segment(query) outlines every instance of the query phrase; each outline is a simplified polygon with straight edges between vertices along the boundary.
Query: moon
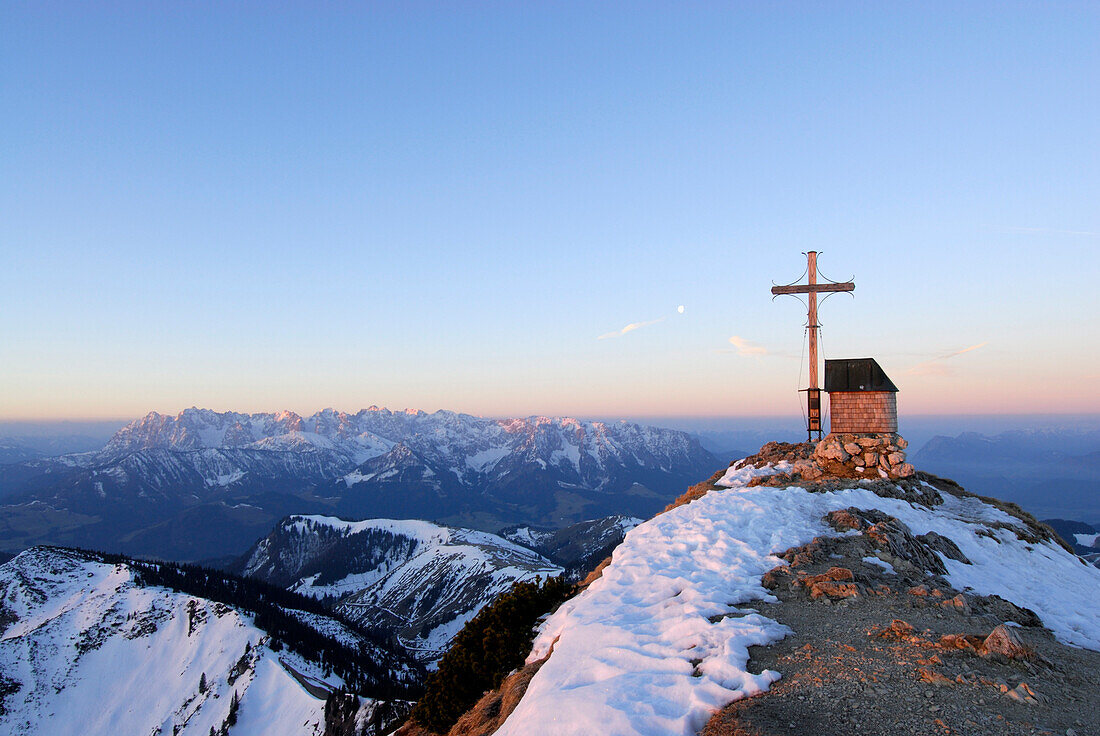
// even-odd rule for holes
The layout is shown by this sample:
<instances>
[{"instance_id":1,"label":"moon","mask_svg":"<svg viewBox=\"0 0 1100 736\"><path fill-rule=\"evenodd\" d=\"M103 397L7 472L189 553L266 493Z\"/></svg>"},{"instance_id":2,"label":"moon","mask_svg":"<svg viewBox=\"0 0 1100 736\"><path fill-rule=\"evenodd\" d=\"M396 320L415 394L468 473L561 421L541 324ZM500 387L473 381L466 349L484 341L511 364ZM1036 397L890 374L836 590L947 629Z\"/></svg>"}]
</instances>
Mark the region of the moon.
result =
<instances>
[{"instance_id":1,"label":"moon","mask_svg":"<svg viewBox=\"0 0 1100 736\"><path fill-rule=\"evenodd\" d=\"M681 314L683 314L685 310L685 306L680 304L677 308L677 312Z\"/></svg>"}]
</instances>

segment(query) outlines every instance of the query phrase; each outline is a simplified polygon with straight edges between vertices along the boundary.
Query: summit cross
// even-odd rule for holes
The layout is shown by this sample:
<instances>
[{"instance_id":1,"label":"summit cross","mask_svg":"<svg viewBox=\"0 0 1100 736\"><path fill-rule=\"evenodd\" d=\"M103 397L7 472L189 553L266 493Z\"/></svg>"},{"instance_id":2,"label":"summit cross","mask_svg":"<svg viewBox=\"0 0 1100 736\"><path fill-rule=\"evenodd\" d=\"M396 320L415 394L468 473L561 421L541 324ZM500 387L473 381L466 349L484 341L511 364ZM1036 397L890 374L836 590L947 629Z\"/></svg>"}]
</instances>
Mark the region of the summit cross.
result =
<instances>
[{"instance_id":1,"label":"summit cross","mask_svg":"<svg viewBox=\"0 0 1100 736\"><path fill-rule=\"evenodd\" d=\"M853 292L855 287L854 281L837 283L833 282L821 284L817 283L817 251L808 251L807 256L807 283L775 286L771 290L772 296L807 294L808 308L807 327L809 331L809 386L806 390L807 396L808 437L812 441L814 431L821 439L821 417L820 390L818 383L818 310L817 294L825 292Z\"/></svg>"}]
</instances>

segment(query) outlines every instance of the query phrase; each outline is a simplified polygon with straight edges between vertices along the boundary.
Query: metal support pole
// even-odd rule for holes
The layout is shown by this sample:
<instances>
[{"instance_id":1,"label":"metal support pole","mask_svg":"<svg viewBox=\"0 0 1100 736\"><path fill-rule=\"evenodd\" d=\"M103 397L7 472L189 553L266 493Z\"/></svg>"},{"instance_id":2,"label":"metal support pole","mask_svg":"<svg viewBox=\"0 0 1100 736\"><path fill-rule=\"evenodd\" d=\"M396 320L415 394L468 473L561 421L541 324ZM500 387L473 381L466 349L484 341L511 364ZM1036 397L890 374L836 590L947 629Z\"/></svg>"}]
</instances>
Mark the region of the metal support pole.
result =
<instances>
[{"instance_id":1,"label":"metal support pole","mask_svg":"<svg viewBox=\"0 0 1100 736\"><path fill-rule=\"evenodd\" d=\"M808 283L810 290L808 294L809 364L809 384L807 396L808 439L812 442L815 429L820 440L821 430L820 388L818 384L818 314L817 293L813 289L817 283L817 251L809 251L807 255L808 263Z\"/></svg>"}]
</instances>

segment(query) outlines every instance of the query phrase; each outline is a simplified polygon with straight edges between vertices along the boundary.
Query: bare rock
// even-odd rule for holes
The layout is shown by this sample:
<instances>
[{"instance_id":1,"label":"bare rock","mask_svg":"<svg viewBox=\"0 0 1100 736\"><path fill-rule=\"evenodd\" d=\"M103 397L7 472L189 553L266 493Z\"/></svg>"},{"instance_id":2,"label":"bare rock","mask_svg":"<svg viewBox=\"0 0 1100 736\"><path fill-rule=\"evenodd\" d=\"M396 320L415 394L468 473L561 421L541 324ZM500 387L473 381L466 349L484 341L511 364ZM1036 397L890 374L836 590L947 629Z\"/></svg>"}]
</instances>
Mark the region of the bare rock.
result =
<instances>
[{"instance_id":1,"label":"bare rock","mask_svg":"<svg viewBox=\"0 0 1100 736\"><path fill-rule=\"evenodd\" d=\"M769 590L777 590L785 584L789 583L792 577L792 571L789 565L780 565L770 570L763 575L761 579L761 583L763 587Z\"/></svg>"},{"instance_id":2,"label":"bare rock","mask_svg":"<svg viewBox=\"0 0 1100 736\"><path fill-rule=\"evenodd\" d=\"M868 524L860 515L859 511L853 507L848 509L829 512L823 519L828 524L836 531L843 532L854 530L863 530L867 528Z\"/></svg>"},{"instance_id":3,"label":"bare rock","mask_svg":"<svg viewBox=\"0 0 1100 736\"><path fill-rule=\"evenodd\" d=\"M815 600L826 598L833 600L840 600L859 596L858 586L853 583L845 583L829 581L814 582L810 587L810 597Z\"/></svg>"},{"instance_id":4,"label":"bare rock","mask_svg":"<svg viewBox=\"0 0 1100 736\"><path fill-rule=\"evenodd\" d=\"M907 525L892 517L874 525L865 532L879 548L898 558L905 560L920 569L939 575L946 574L947 570L938 556L913 536Z\"/></svg>"},{"instance_id":5,"label":"bare rock","mask_svg":"<svg viewBox=\"0 0 1100 736\"><path fill-rule=\"evenodd\" d=\"M995 594L979 597L976 602L984 613L994 616L1001 621L1017 623L1025 627L1041 627L1042 623L1038 616L1029 609L1019 607Z\"/></svg>"},{"instance_id":6,"label":"bare rock","mask_svg":"<svg viewBox=\"0 0 1100 736\"><path fill-rule=\"evenodd\" d=\"M923 639L918 635L914 626L903 620L894 618L888 626L884 627L872 627L868 634L879 638L896 640L909 643L918 644L922 643Z\"/></svg>"},{"instance_id":7,"label":"bare rock","mask_svg":"<svg viewBox=\"0 0 1100 736\"><path fill-rule=\"evenodd\" d=\"M1012 629L1000 623L992 631L983 642L982 646L985 652L999 654L1010 659L1031 659L1033 655L1032 651Z\"/></svg>"},{"instance_id":8,"label":"bare rock","mask_svg":"<svg viewBox=\"0 0 1100 736\"><path fill-rule=\"evenodd\" d=\"M1010 690L1006 693L1007 697L1022 703L1033 705L1043 702L1045 699L1034 690L1025 682L1021 682L1015 689Z\"/></svg>"},{"instance_id":9,"label":"bare rock","mask_svg":"<svg viewBox=\"0 0 1100 736\"><path fill-rule=\"evenodd\" d=\"M841 582L854 580L854 574L850 569L836 566L832 566L826 573L816 577L832 581L837 581Z\"/></svg>"},{"instance_id":10,"label":"bare rock","mask_svg":"<svg viewBox=\"0 0 1100 736\"><path fill-rule=\"evenodd\" d=\"M810 460L815 450L815 445L810 443L787 443L774 441L767 443L761 447L760 451L737 462L734 467L740 468L750 466L759 468L782 461L787 461L793 463Z\"/></svg>"},{"instance_id":11,"label":"bare rock","mask_svg":"<svg viewBox=\"0 0 1100 736\"><path fill-rule=\"evenodd\" d=\"M804 545L787 550L779 556L788 562L792 568L804 567L812 564L824 558L826 554L825 545L821 537L819 537Z\"/></svg>"},{"instance_id":12,"label":"bare rock","mask_svg":"<svg viewBox=\"0 0 1100 736\"><path fill-rule=\"evenodd\" d=\"M955 681L950 679L930 668L918 668L918 674L921 682L940 687L948 687L956 685Z\"/></svg>"},{"instance_id":13,"label":"bare rock","mask_svg":"<svg viewBox=\"0 0 1100 736\"><path fill-rule=\"evenodd\" d=\"M951 650L959 650L966 651L972 654L976 654L983 641L981 637L958 634L948 634L941 636L939 641L939 645L942 649Z\"/></svg>"},{"instance_id":14,"label":"bare rock","mask_svg":"<svg viewBox=\"0 0 1100 736\"><path fill-rule=\"evenodd\" d=\"M808 589L811 599L817 600L823 598L827 598L831 600L840 600L859 596L859 588L855 582L854 575L850 569L834 566L824 573L817 575L805 577L799 581L800 585Z\"/></svg>"},{"instance_id":15,"label":"bare rock","mask_svg":"<svg viewBox=\"0 0 1100 736\"><path fill-rule=\"evenodd\" d=\"M935 532L929 532L915 538L931 549L942 554L946 557L967 564L972 564L969 560L952 540Z\"/></svg>"},{"instance_id":16,"label":"bare rock","mask_svg":"<svg viewBox=\"0 0 1100 736\"><path fill-rule=\"evenodd\" d=\"M971 614L971 608L965 596L961 592L952 598L940 602L940 606L947 609L956 611L965 615Z\"/></svg>"}]
</instances>

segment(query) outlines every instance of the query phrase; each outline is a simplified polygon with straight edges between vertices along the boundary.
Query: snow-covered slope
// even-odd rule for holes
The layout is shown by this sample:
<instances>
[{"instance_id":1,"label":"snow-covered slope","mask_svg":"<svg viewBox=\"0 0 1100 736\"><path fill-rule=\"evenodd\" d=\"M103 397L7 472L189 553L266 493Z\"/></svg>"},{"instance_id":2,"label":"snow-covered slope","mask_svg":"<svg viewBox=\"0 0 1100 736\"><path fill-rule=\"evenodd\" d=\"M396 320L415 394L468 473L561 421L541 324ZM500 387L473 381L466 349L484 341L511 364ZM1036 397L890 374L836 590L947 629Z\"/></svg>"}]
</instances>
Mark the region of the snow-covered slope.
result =
<instances>
[{"instance_id":1,"label":"snow-covered slope","mask_svg":"<svg viewBox=\"0 0 1100 736\"><path fill-rule=\"evenodd\" d=\"M785 470L783 462L776 467L732 469L718 482L724 488L660 515L629 532L600 579L553 614L541 628L528 662L548 656L497 736L604 734L610 736L696 734L713 712L733 700L766 690L782 673L769 671L754 674L748 665L748 647L777 641L788 633L786 627L738 604L775 598L760 583L763 573L786 563L776 555L819 537L840 535L822 519L827 513L852 507L879 510L902 521L916 535L934 532L953 541L969 563L939 554L953 587L980 595L996 595L1035 612L1061 642L1100 651L1100 572L1051 541L1037 542L1017 518L973 496L944 494L942 503L929 507L874 493L872 483L834 490L823 488L748 486L750 478Z\"/></svg>"},{"instance_id":2,"label":"snow-covered slope","mask_svg":"<svg viewBox=\"0 0 1100 736\"><path fill-rule=\"evenodd\" d=\"M516 582L561 574L562 569L532 550L493 534L413 520L374 519L354 522L324 516L294 516L286 519L247 553L236 568L244 574L314 597L339 599L336 609L349 619L369 628L395 632L400 643L414 656L425 662L436 661L461 627L491 600Z\"/></svg>"},{"instance_id":3,"label":"snow-covered slope","mask_svg":"<svg viewBox=\"0 0 1100 736\"><path fill-rule=\"evenodd\" d=\"M192 734L206 736L230 720L233 701L239 701L233 736L252 734L321 734L324 730L324 693L345 683L318 664L284 647L274 652L267 632L257 627L252 616L226 605L165 588L139 584L130 565L103 563L74 550L36 547L0 567L0 667L5 695L0 713L0 732L15 734ZM327 620L327 626L341 628L338 622Z\"/></svg>"}]
</instances>

